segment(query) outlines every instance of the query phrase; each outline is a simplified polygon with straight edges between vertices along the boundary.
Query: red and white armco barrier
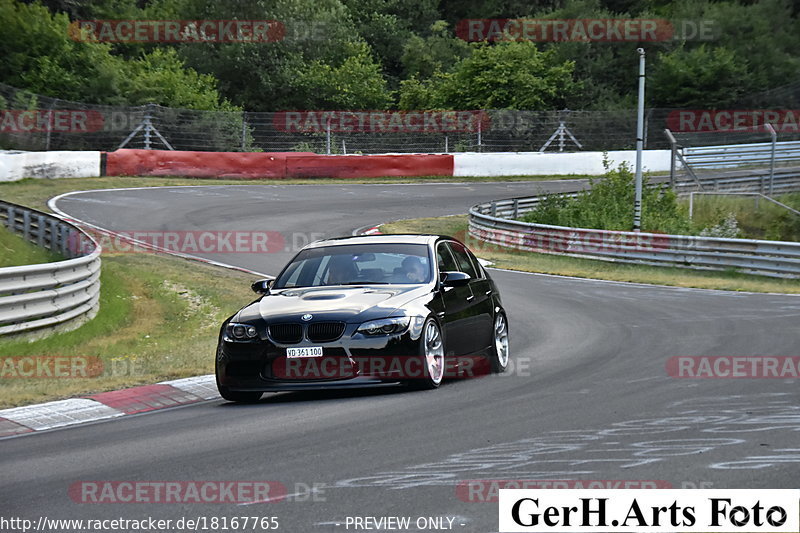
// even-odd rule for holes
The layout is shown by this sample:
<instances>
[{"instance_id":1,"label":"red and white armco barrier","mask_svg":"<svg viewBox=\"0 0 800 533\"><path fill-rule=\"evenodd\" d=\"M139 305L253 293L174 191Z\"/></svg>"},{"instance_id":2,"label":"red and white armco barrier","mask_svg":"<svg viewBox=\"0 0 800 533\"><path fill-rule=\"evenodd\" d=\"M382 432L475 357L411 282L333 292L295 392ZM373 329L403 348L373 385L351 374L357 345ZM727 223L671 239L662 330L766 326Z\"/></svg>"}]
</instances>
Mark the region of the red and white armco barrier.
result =
<instances>
[{"instance_id":1,"label":"red and white armco barrier","mask_svg":"<svg viewBox=\"0 0 800 533\"><path fill-rule=\"evenodd\" d=\"M600 175L606 172L602 162L606 156L614 167L623 161L633 166L636 151L553 153L526 152L512 153L400 154L363 155L321 155L299 152L278 152L266 153L175 151L123 149L111 152L0 152L0 181L13 181L28 177L51 178L113 176L178 176L202 178L257 179L318 178L351 178L441 176L467 177L472 176ZM668 171L670 166L670 150L649 150L644 152L643 167L650 171Z\"/></svg>"},{"instance_id":2,"label":"red and white armco barrier","mask_svg":"<svg viewBox=\"0 0 800 533\"><path fill-rule=\"evenodd\" d=\"M606 156L615 166L624 161L632 166L635 162L635 151L556 153L492 153L341 155L320 155L309 153L278 153L194 152L140 150L119 150L107 154L107 175L171 175L252 179L259 178L306 178L321 177L344 178L363 178L389 176L504 176L527 175L600 175L606 172L602 162ZM643 165L649 171L667 171L670 167L670 150L649 150L644 152Z\"/></svg>"},{"instance_id":3,"label":"red and white armco barrier","mask_svg":"<svg viewBox=\"0 0 800 533\"><path fill-rule=\"evenodd\" d=\"M117 150L106 155L106 175L186 176L192 177L248 179L270 178L274 179L327 177L334 178L364 178L386 176L453 176L453 156L444 154L348 155L321 155L295 152L277 153L209 152L144 150Z\"/></svg>"},{"instance_id":4,"label":"red and white armco barrier","mask_svg":"<svg viewBox=\"0 0 800 533\"><path fill-rule=\"evenodd\" d=\"M286 177L286 153L212 152L124 149L106 153L105 175L112 176L180 176L200 178L231 178L244 179L273 178L281 179Z\"/></svg>"}]
</instances>

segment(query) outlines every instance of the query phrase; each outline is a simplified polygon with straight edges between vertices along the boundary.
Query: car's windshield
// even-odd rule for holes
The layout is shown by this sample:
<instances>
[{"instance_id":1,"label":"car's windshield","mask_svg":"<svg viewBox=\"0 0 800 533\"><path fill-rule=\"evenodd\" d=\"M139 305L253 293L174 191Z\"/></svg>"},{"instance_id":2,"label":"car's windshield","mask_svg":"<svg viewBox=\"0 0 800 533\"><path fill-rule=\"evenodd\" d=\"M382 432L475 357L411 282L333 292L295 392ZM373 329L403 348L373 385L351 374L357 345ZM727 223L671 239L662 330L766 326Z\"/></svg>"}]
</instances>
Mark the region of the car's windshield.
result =
<instances>
[{"instance_id":1,"label":"car's windshield","mask_svg":"<svg viewBox=\"0 0 800 533\"><path fill-rule=\"evenodd\" d=\"M307 249L298 254L279 276L273 286L279 289L283 288L365 284L417 284L426 283L431 280L431 266L427 246L423 244L387 244L340 245Z\"/></svg>"}]
</instances>

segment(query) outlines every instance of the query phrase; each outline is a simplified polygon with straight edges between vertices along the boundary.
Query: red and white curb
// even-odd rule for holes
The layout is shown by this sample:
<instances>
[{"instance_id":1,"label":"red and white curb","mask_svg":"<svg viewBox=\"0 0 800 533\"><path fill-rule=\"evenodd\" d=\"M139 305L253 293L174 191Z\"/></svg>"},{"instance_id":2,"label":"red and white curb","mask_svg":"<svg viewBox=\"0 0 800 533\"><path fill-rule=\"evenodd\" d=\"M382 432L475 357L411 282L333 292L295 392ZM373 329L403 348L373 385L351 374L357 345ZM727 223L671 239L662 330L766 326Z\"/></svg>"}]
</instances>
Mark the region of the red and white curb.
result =
<instances>
[{"instance_id":1,"label":"red and white curb","mask_svg":"<svg viewBox=\"0 0 800 533\"><path fill-rule=\"evenodd\" d=\"M380 227L382 225L376 225L374 226L363 226L356 229L351 232L351 235L355 236L370 235L378 235L382 234Z\"/></svg>"},{"instance_id":2,"label":"red and white curb","mask_svg":"<svg viewBox=\"0 0 800 533\"><path fill-rule=\"evenodd\" d=\"M84 397L56 401L33 405L0 410L0 438L80 424L196 403L220 398L216 386L214 375L200 376L166 381L153 385L147 385L100 393Z\"/></svg>"}]
</instances>

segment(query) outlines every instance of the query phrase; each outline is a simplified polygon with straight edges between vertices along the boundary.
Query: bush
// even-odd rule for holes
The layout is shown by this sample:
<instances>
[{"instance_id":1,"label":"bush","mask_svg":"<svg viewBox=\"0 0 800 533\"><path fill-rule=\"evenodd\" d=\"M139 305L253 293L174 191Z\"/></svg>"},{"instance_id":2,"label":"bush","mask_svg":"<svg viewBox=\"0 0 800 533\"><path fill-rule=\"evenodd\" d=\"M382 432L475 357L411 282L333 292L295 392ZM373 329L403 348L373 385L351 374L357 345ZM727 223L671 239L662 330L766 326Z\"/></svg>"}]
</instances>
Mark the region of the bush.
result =
<instances>
[{"instance_id":1,"label":"bush","mask_svg":"<svg viewBox=\"0 0 800 533\"><path fill-rule=\"evenodd\" d=\"M787 211L784 211L771 220L766 229L764 238L768 240L774 240L791 241L796 242L800 241L800 216Z\"/></svg>"},{"instance_id":2,"label":"bush","mask_svg":"<svg viewBox=\"0 0 800 533\"><path fill-rule=\"evenodd\" d=\"M700 236L705 237L732 238L736 238L741 236L741 232L736 217L733 213L729 213L719 224L705 228L700 232Z\"/></svg>"},{"instance_id":3,"label":"bush","mask_svg":"<svg viewBox=\"0 0 800 533\"><path fill-rule=\"evenodd\" d=\"M549 195L543 199L535 209L525 214L521 219L526 222L562 226L624 231L631 231L633 226L635 188L634 175L629 165L623 163L616 169L611 169L605 161L606 172L600 179L590 179L591 188L578 194L574 199L561 194ZM677 195L665 185L650 185L646 176L643 176L642 203L642 231L663 233L682 234L691 232L691 225L684 207L677 202Z\"/></svg>"}]
</instances>

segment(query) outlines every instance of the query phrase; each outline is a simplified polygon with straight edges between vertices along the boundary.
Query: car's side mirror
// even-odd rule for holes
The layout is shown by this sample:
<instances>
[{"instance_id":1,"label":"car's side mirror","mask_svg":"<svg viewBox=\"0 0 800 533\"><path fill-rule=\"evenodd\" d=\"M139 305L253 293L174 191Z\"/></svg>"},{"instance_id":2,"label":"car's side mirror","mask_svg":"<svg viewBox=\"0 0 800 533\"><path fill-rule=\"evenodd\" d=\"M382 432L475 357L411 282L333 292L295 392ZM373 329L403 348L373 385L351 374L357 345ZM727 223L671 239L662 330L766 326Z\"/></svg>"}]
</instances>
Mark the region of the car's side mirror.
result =
<instances>
[{"instance_id":1,"label":"car's side mirror","mask_svg":"<svg viewBox=\"0 0 800 533\"><path fill-rule=\"evenodd\" d=\"M443 286L448 287L454 287L463 286L469 283L471 277L467 274L463 272L457 271L448 271L440 273L440 280Z\"/></svg>"},{"instance_id":2,"label":"car's side mirror","mask_svg":"<svg viewBox=\"0 0 800 533\"><path fill-rule=\"evenodd\" d=\"M255 293L262 294L268 294L273 283L275 279L261 279L256 281L251 284L251 288Z\"/></svg>"}]
</instances>

